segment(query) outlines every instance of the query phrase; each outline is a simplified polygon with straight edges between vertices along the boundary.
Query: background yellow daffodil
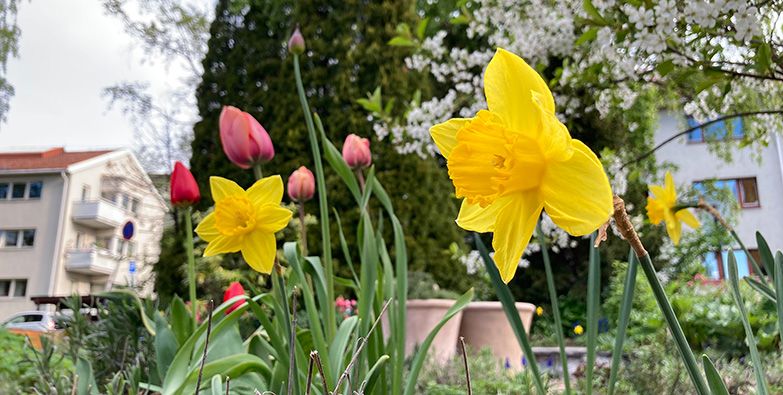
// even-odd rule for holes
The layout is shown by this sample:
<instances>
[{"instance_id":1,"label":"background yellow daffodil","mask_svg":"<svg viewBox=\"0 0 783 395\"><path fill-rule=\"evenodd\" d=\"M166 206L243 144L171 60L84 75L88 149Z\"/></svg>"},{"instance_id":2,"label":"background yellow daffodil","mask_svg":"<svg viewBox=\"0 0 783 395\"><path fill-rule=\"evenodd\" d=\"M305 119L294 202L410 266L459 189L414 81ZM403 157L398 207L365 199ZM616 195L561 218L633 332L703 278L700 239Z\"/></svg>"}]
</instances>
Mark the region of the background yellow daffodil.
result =
<instances>
[{"instance_id":1,"label":"background yellow daffodil","mask_svg":"<svg viewBox=\"0 0 783 395\"><path fill-rule=\"evenodd\" d=\"M607 221L612 211L612 196L607 177L596 155L579 140L572 139L566 127L556 118L554 100L546 83L523 59L503 49L498 49L485 71L484 82L488 110L481 110L473 119L456 118L431 127L431 137L447 160L449 175L455 186L457 197L464 198L456 223L464 229L479 232L494 232L493 241L495 260L502 278L506 283L512 279L522 254L530 239L543 208L556 224L571 234L578 236L590 233Z\"/></svg>"},{"instance_id":2,"label":"background yellow daffodil","mask_svg":"<svg viewBox=\"0 0 783 395\"><path fill-rule=\"evenodd\" d=\"M224 253L241 251L243 257L254 270L267 274L271 272L277 250L276 245L275 232L282 230L290 221L292 212L279 206L283 195L283 185L281 177L276 175L259 180L246 191L233 181L220 177L210 177L210 186L215 205L214 211L205 217L196 229L196 233L208 243L203 256L212 256Z\"/></svg>"},{"instance_id":3,"label":"background yellow daffodil","mask_svg":"<svg viewBox=\"0 0 783 395\"><path fill-rule=\"evenodd\" d=\"M652 224L657 225L664 221L666 225L667 232L670 238L675 245L679 244L681 236L682 223L686 224L693 229L697 229L700 225L698 219L686 208L680 209L675 212L673 209L677 204L677 196L672 174L667 171L665 175L665 181L664 186L652 185L648 185L652 196L648 196L646 209L650 220Z\"/></svg>"}]
</instances>

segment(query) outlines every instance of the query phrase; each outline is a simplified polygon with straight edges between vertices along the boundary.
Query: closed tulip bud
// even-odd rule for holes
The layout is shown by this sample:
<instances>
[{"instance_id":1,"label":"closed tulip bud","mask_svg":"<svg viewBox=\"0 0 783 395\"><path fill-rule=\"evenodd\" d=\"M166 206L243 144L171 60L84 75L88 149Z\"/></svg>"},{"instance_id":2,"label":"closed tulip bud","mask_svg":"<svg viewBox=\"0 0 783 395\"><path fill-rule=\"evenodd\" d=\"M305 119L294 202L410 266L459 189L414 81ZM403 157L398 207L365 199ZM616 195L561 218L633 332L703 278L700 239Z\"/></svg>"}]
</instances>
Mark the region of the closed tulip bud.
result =
<instances>
[{"instance_id":1,"label":"closed tulip bud","mask_svg":"<svg viewBox=\"0 0 783 395\"><path fill-rule=\"evenodd\" d=\"M359 169L369 167L372 162L370 147L370 143L368 139L360 137L354 134L349 134L345 140L342 150L342 156L346 163L353 169Z\"/></svg>"},{"instance_id":2,"label":"closed tulip bud","mask_svg":"<svg viewBox=\"0 0 783 395\"><path fill-rule=\"evenodd\" d=\"M223 149L230 161L241 168L247 169L256 164L265 163L271 160L274 156L274 147L268 134L261 124L252 116L248 113L231 106L224 106L220 116L219 124L220 130L220 137Z\"/></svg>"},{"instance_id":3,"label":"closed tulip bud","mask_svg":"<svg viewBox=\"0 0 783 395\"><path fill-rule=\"evenodd\" d=\"M223 302L225 302L237 296L246 294L242 285L238 282L232 282L229 286L224 293ZM244 300L240 300L235 303L230 307L226 310L226 314L228 314L240 307L246 302Z\"/></svg>"},{"instance_id":4,"label":"closed tulip bud","mask_svg":"<svg viewBox=\"0 0 783 395\"><path fill-rule=\"evenodd\" d=\"M181 162L177 161L170 178L170 199L173 206L188 206L197 203L200 199L200 193L197 183L192 174Z\"/></svg>"},{"instance_id":5,"label":"closed tulip bud","mask_svg":"<svg viewBox=\"0 0 783 395\"><path fill-rule=\"evenodd\" d=\"M290 53L295 54L302 54L305 49L305 42L303 37L300 31L298 25L295 29L288 42L288 49Z\"/></svg>"},{"instance_id":6,"label":"closed tulip bud","mask_svg":"<svg viewBox=\"0 0 783 395\"><path fill-rule=\"evenodd\" d=\"M295 202L304 202L309 200L313 197L315 189L315 181L313 173L306 167L302 166L294 171L289 177L287 185L288 196Z\"/></svg>"}]
</instances>

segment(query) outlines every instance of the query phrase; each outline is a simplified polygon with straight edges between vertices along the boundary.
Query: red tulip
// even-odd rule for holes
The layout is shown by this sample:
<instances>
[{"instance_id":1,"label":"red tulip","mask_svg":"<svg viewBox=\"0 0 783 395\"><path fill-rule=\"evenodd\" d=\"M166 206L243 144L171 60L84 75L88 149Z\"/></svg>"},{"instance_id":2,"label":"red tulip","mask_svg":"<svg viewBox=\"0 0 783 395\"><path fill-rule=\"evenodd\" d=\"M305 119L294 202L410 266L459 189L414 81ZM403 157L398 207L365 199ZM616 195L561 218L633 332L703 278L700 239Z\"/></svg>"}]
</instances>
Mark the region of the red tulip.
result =
<instances>
[{"instance_id":1,"label":"red tulip","mask_svg":"<svg viewBox=\"0 0 783 395\"><path fill-rule=\"evenodd\" d=\"M225 302L237 296L245 294L245 290L240 283L235 281L231 283L224 293L223 302ZM230 313L243 305L247 301L241 300L235 303L230 307L226 310L226 314Z\"/></svg>"},{"instance_id":2,"label":"red tulip","mask_svg":"<svg viewBox=\"0 0 783 395\"><path fill-rule=\"evenodd\" d=\"M232 162L241 168L246 169L258 163L264 163L270 161L274 156L274 147L268 134L261 124L249 114L231 106L224 106L220 116L219 125L221 142L225 153Z\"/></svg>"},{"instance_id":3,"label":"red tulip","mask_svg":"<svg viewBox=\"0 0 783 395\"><path fill-rule=\"evenodd\" d=\"M368 139L360 137L354 134L349 134L345 140L342 150L342 155L346 163L353 169L365 168L371 166L372 160L370 149L370 143Z\"/></svg>"},{"instance_id":4,"label":"red tulip","mask_svg":"<svg viewBox=\"0 0 783 395\"><path fill-rule=\"evenodd\" d=\"M294 202L304 202L309 200L313 197L315 189L315 181L313 173L305 167L301 166L290 175L288 179L287 188L288 195Z\"/></svg>"},{"instance_id":5,"label":"red tulip","mask_svg":"<svg viewBox=\"0 0 783 395\"><path fill-rule=\"evenodd\" d=\"M170 199L173 206L188 206L197 203L200 199L200 193L197 183L192 174L181 162L177 161L170 178Z\"/></svg>"},{"instance_id":6,"label":"red tulip","mask_svg":"<svg viewBox=\"0 0 783 395\"><path fill-rule=\"evenodd\" d=\"M291 36L288 42L288 49L290 53L301 54L305 51L305 42L303 37L300 31L298 25L295 30Z\"/></svg>"}]
</instances>

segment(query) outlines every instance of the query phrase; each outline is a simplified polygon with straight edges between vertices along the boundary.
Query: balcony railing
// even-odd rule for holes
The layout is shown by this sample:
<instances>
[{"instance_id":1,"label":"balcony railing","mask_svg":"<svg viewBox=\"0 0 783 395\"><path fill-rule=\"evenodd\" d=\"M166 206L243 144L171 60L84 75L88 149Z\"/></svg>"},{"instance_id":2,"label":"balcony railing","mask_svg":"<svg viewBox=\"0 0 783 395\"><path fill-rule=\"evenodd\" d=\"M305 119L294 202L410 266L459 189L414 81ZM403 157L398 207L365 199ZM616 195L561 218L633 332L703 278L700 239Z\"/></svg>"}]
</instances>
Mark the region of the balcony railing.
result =
<instances>
[{"instance_id":1,"label":"balcony railing","mask_svg":"<svg viewBox=\"0 0 783 395\"><path fill-rule=\"evenodd\" d=\"M72 249L67 251L65 269L71 272L90 275L109 275L113 273L119 263L120 257L108 250L101 248L94 247L85 249Z\"/></svg>"},{"instance_id":2,"label":"balcony railing","mask_svg":"<svg viewBox=\"0 0 783 395\"><path fill-rule=\"evenodd\" d=\"M107 200L99 199L100 200L80 201L73 202L72 215L73 222L83 225L98 229L103 229L116 228L126 219L126 215L125 211Z\"/></svg>"}]
</instances>

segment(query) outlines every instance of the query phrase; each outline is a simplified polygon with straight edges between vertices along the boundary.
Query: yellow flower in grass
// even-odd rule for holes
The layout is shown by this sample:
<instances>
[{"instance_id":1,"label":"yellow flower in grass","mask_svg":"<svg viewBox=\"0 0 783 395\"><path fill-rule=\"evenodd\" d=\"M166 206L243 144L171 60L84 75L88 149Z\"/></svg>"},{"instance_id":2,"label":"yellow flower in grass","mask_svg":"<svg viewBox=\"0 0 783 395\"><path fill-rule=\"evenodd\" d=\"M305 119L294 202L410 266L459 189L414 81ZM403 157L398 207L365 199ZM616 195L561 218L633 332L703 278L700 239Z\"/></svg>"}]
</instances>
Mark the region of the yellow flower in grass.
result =
<instances>
[{"instance_id":1,"label":"yellow flower in grass","mask_svg":"<svg viewBox=\"0 0 783 395\"><path fill-rule=\"evenodd\" d=\"M538 306L535 311L537 316L542 316L544 312L543 308L540 306Z\"/></svg>"},{"instance_id":2,"label":"yellow flower in grass","mask_svg":"<svg viewBox=\"0 0 783 395\"><path fill-rule=\"evenodd\" d=\"M675 212L674 209L677 204L677 198L676 191L672 175L667 171L665 175L665 186L649 185L649 189L653 196L648 196L646 209L649 218L652 224L657 225L664 221L666 226L667 232L674 245L678 245L681 235L682 223L686 224L693 229L699 228L700 223L696 217L686 208L680 209Z\"/></svg>"},{"instance_id":3,"label":"yellow flower in grass","mask_svg":"<svg viewBox=\"0 0 783 395\"><path fill-rule=\"evenodd\" d=\"M584 333L584 329L581 325L577 324L573 329L574 334L578 335L582 335Z\"/></svg>"},{"instance_id":4,"label":"yellow flower in grass","mask_svg":"<svg viewBox=\"0 0 783 395\"><path fill-rule=\"evenodd\" d=\"M280 175L263 178L246 190L231 180L212 176L210 180L211 195L215 203L214 211L205 217L196 228L196 233L208 243L203 255L208 256L240 251L247 262L254 270L267 274L271 272L276 254L276 243L275 232L282 230L290 221L292 212L279 206L283 195L283 184Z\"/></svg>"},{"instance_id":5,"label":"yellow flower in grass","mask_svg":"<svg viewBox=\"0 0 783 395\"><path fill-rule=\"evenodd\" d=\"M475 117L467 119L454 118L430 128L433 140L447 160L448 170L459 198L464 197L457 221L459 227L476 232L494 232L493 243L496 263L503 281L508 282L512 279L522 254L530 239L543 208L556 224L571 234L578 236L591 233L608 220L613 209L611 189L602 166L594 153L582 142L571 137L566 127L556 118L553 96L542 78L519 57L499 48L484 72L484 86L488 109L479 111Z\"/></svg>"}]
</instances>

